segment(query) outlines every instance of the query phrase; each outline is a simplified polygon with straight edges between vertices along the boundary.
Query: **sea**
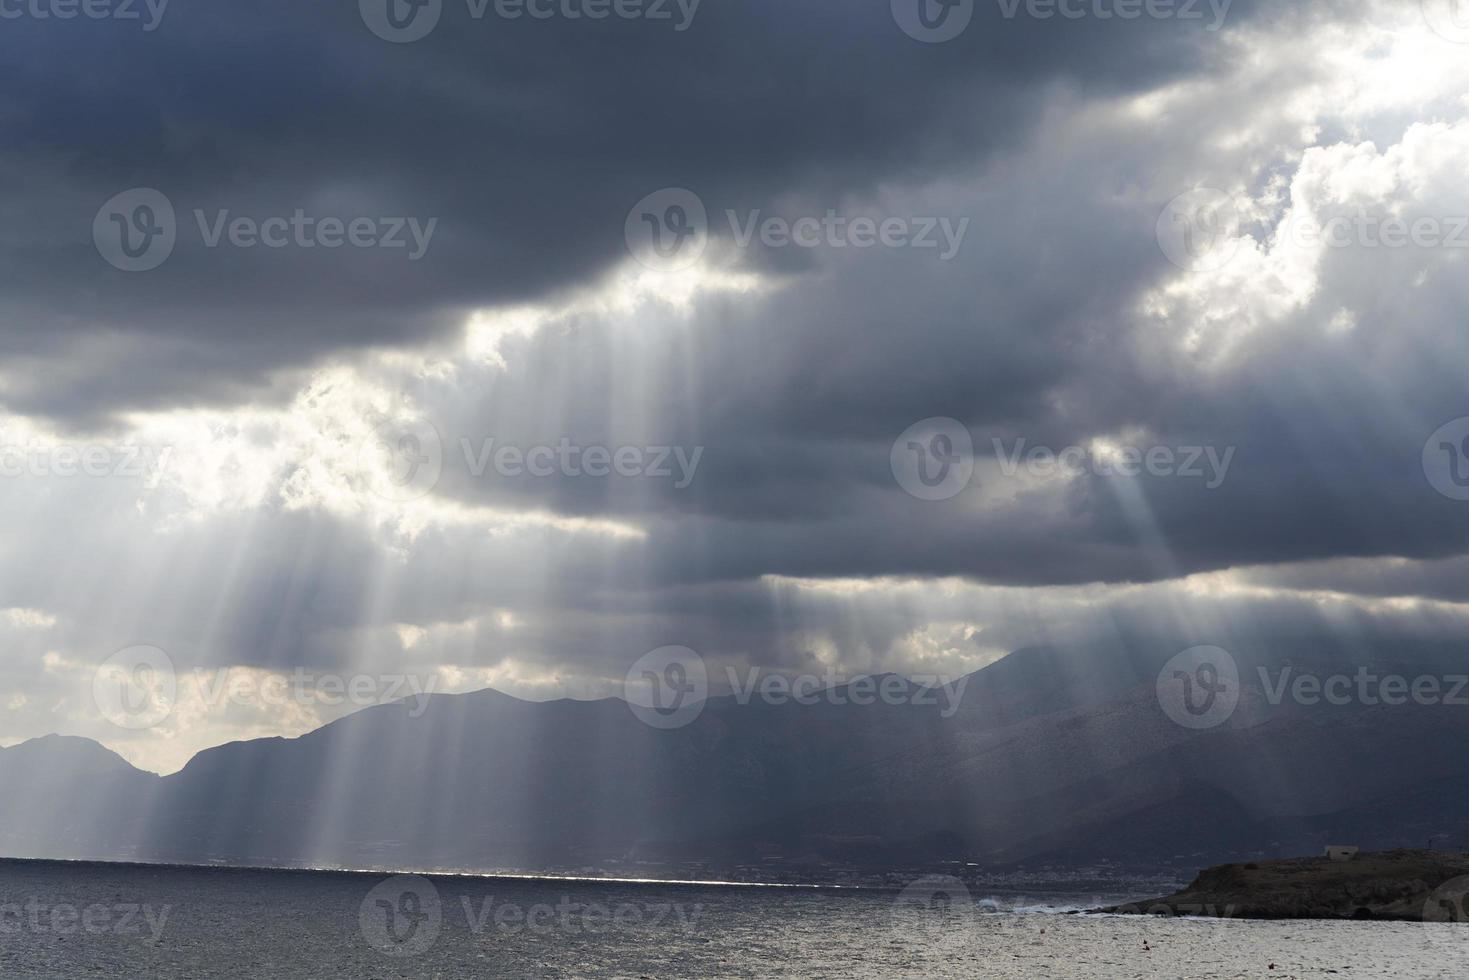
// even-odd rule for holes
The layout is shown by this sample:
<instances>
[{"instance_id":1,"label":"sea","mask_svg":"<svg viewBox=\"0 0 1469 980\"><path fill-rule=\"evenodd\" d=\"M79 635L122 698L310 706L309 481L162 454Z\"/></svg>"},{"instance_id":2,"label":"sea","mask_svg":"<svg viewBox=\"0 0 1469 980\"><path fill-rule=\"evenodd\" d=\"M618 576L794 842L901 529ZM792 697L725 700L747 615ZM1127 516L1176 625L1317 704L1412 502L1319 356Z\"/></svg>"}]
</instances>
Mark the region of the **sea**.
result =
<instances>
[{"instance_id":1,"label":"sea","mask_svg":"<svg viewBox=\"0 0 1469 980\"><path fill-rule=\"evenodd\" d=\"M708 882L655 882L531 876L420 875L0 861L0 979L112 978L321 980L325 978L716 978L1130 978L1333 978L1343 980L1469 977L1469 925L1371 922L1246 921L1222 909L1184 917L1097 915L1084 910L1148 896L1058 892L1021 895L936 876L893 889L758 886Z\"/></svg>"}]
</instances>

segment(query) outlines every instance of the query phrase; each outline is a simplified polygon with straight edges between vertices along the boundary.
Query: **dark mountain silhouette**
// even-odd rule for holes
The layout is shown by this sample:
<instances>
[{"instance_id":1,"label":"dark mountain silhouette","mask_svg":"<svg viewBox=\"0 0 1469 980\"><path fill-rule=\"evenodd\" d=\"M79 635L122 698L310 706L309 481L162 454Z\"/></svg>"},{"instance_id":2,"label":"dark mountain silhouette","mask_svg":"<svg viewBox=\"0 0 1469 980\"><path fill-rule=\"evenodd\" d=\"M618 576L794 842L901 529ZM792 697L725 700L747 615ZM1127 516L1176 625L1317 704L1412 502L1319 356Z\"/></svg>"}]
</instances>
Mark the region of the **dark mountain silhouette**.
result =
<instances>
[{"instance_id":1,"label":"dark mountain silhouette","mask_svg":"<svg viewBox=\"0 0 1469 980\"><path fill-rule=\"evenodd\" d=\"M528 703L491 690L369 708L297 739L267 739L229 744L201 753L181 772L163 779L140 773L106 750L80 739L43 739L0 752L5 804L0 850L10 855L282 864L500 869L599 866L615 860L700 860L714 865L756 862L889 866L962 859L990 866L1111 860L1133 867L1190 866L1228 858L1316 853L1327 840L1378 848L1421 845L1430 834L1463 841L1469 833L1469 760L1459 749L1469 732L1469 710L1455 704L1314 706L1269 702L1253 666L1285 661L1266 652L1242 659L1243 693L1234 717L1216 729L1195 732L1173 724L1157 704L1153 684L1164 657L1121 655L1109 659L1046 649L1022 650L970 677L957 713L945 718L938 704L767 703L715 697L688 727L663 732L642 724L622 701ZM1409 676L1435 669L1396 664L1376 668Z\"/></svg>"},{"instance_id":2,"label":"dark mountain silhouette","mask_svg":"<svg viewBox=\"0 0 1469 980\"><path fill-rule=\"evenodd\" d=\"M108 749L88 739L52 735L0 750L0 850L9 856L36 857L116 856L119 844L136 839L141 833L142 806L161 781L158 776L137 770Z\"/></svg>"}]
</instances>

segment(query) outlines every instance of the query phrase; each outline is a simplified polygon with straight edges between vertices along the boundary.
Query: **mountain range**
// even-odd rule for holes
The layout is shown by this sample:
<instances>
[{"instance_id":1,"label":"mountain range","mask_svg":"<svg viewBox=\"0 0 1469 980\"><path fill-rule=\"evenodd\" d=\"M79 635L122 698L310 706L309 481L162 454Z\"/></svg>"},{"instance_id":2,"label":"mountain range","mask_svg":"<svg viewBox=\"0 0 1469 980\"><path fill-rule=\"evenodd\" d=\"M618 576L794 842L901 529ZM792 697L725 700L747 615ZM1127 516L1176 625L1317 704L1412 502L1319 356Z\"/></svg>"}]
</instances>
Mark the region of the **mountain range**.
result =
<instances>
[{"instance_id":1,"label":"mountain range","mask_svg":"<svg viewBox=\"0 0 1469 980\"><path fill-rule=\"evenodd\" d=\"M910 866L959 860L984 867L1083 866L1109 861L1128 868L1190 867L1225 860L1318 853L1326 842L1382 848L1469 841L1469 710L1457 703L1306 705L1275 696L1258 668L1340 673L1342 665L1309 653L1262 650L1241 658L1240 703L1226 723L1203 731L1176 725L1160 706L1154 683L1165 657L1034 648L1018 651L969 677L953 713L918 698L861 705L830 697L809 705L714 696L692 724L668 731L647 726L621 700L526 702L496 691L429 696L364 709L301 737L245 740L204 751L166 778L141 772L93 741L52 735L0 751L0 855L16 857L351 867L498 870L597 869L640 862L805 869ZM1373 662L1377 673L1444 675L1446 660L1414 663Z\"/></svg>"}]
</instances>

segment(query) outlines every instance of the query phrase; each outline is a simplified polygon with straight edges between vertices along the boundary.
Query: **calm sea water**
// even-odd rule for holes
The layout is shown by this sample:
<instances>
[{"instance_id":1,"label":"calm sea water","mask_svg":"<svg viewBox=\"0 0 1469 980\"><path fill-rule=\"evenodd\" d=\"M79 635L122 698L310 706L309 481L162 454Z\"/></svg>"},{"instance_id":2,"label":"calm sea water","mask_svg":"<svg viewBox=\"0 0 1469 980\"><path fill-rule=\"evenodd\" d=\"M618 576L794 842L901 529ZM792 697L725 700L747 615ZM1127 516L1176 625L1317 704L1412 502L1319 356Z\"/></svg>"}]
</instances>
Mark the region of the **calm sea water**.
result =
<instances>
[{"instance_id":1,"label":"calm sea water","mask_svg":"<svg viewBox=\"0 0 1469 980\"><path fill-rule=\"evenodd\" d=\"M1407 923L1261 922L1067 915L1065 909L1128 896L1044 896L998 899L976 892L966 895L940 879L924 880L902 893L524 880L0 863L0 978L306 978L631 977L752 977L1247 978L1462 978L1469 975L1469 927Z\"/></svg>"}]
</instances>

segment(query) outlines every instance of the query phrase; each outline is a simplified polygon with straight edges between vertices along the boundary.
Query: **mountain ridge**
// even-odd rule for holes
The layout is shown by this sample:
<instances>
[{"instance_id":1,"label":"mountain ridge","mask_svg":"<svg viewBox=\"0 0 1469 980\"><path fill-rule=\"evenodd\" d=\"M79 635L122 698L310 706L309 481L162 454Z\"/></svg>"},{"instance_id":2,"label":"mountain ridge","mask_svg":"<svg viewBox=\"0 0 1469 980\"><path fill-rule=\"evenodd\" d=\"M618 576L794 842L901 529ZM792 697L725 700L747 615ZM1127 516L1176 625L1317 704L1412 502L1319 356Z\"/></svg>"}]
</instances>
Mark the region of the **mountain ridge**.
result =
<instances>
[{"instance_id":1,"label":"mountain ridge","mask_svg":"<svg viewBox=\"0 0 1469 980\"><path fill-rule=\"evenodd\" d=\"M986 866L1097 862L1195 864L1212 859L1304 853L1343 833L1366 846L1401 846L1403 833L1469 835L1469 767L1453 750L1469 733L1469 720L1449 706L1349 706L1324 712L1271 701L1246 669L1234 717L1210 731L1186 730L1165 716L1154 690L1157 657L1129 652L1126 665L1040 649L969 674L963 699L950 717L934 706L817 700L809 705L712 696L692 724L666 732L648 727L619 699L527 701L494 689L410 698L364 709L296 738L267 737L212 746L170 777L146 776L117 759L108 807L71 795L72 820L48 836L45 804L29 818L14 805L0 847L14 856L140 859L184 863L232 862L311 866L531 869L608 866L631 860L782 868L959 861ZM41 800L44 783L22 773L11 799ZM1417 809L1405 816L1392 804L1409 798ZM45 741L32 754L64 746Z\"/></svg>"}]
</instances>

